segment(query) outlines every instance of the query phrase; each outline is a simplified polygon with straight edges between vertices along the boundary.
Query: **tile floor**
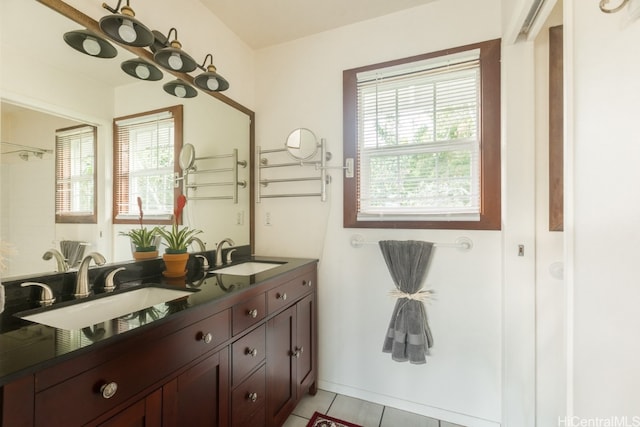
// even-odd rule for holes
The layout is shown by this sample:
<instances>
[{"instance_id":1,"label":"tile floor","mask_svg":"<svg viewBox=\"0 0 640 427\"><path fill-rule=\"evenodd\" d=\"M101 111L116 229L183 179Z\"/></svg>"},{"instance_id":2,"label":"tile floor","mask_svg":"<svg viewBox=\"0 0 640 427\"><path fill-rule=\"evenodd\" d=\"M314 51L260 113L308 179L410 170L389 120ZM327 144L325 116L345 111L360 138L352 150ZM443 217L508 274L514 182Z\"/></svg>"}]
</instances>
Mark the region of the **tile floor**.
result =
<instances>
[{"instance_id":1,"label":"tile floor","mask_svg":"<svg viewBox=\"0 0 640 427\"><path fill-rule=\"evenodd\" d=\"M315 411L366 427L463 427L458 425L407 412L397 409L322 390L318 390L315 396L305 395L282 427L305 427Z\"/></svg>"}]
</instances>

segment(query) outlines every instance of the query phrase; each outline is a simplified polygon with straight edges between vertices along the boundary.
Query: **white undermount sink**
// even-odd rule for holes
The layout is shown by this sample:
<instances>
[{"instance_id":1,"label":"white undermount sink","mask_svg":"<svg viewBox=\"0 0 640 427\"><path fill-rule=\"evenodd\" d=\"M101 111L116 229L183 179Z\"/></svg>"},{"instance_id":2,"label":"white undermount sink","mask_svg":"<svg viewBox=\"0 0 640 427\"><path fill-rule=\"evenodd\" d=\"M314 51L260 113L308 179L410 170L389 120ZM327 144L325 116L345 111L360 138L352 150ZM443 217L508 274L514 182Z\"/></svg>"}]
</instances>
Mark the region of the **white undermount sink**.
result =
<instances>
[{"instance_id":1,"label":"white undermount sink","mask_svg":"<svg viewBox=\"0 0 640 427\"><path fill-rule=\"evenodd\" d=\"M244 263L239 264L214 270L211 272L217 274L240 275L246 276L249 275L253 275L274 268L278 267L282 265L281 263L249 261Z\"/></svg>"},{"instance_id":2,"label":"white undermount sink","mask_svg":"<svg viewBox=\"0 0 640 427\"><path fill-rule=\"evenodd\" d=\"M181 290L152 287L146 287L129 291L66 306L52 309L39 313L19 317L26 320L66 330L76 330L125 315L192 294L193 292Z\"/></svg>"}]
</instances>

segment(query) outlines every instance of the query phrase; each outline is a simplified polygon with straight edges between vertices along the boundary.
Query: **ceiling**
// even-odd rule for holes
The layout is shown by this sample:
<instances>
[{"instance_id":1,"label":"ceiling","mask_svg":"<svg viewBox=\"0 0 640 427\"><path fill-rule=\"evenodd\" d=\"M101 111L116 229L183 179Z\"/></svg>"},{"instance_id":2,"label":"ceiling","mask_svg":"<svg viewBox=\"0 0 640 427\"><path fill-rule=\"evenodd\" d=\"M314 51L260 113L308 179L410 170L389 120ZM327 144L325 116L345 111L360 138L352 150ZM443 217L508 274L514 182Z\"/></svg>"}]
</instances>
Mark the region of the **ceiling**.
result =
<instances>
[{"instance_id":1,"label":"ceiling","mask_svg":"<svg viewBox=\"0 0 640 427\"><path fill-rule=\"evenodd\" d=\"M425 4L435 0L290 0L199 0L217 16L240 38L253 48L258 49L300 38L313 34Z\"/></svg>"}]
</instances>

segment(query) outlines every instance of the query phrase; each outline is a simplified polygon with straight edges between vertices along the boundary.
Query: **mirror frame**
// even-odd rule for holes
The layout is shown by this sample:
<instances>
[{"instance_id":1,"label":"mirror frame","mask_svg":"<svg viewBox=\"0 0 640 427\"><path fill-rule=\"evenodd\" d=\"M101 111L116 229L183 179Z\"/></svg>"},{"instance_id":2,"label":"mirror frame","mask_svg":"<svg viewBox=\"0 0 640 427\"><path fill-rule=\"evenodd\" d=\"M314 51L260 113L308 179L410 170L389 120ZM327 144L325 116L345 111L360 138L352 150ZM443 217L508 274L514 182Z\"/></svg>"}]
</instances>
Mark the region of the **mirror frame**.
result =
<instances>
[{"instance_id":1,"label":"mirror frame","mask_svg":"<svg viewBox=\"0 0 640 427\"><path fill-rule=\"evenodd\" d=\"M194 86L194 79L191 75L170 70L161 66L154 61L152 52L144 48L135 47L121 44L113 40L102 31L97 21L61 0L35 0L43 5L48 7L59 13L74 22L99 35L103 36L110 41L124 49L153 64L157 65L168 73ZM204 91L197 89L201 92L210 96L247 115L250 121L249 136L249 142L250 158L249 165L250 169L249 202L250 202L249 211L250 243L251 253L254 253L255 243L255 184L255 112L223 94L219 92L210 92Z\"/></svg>"}]
</instances>

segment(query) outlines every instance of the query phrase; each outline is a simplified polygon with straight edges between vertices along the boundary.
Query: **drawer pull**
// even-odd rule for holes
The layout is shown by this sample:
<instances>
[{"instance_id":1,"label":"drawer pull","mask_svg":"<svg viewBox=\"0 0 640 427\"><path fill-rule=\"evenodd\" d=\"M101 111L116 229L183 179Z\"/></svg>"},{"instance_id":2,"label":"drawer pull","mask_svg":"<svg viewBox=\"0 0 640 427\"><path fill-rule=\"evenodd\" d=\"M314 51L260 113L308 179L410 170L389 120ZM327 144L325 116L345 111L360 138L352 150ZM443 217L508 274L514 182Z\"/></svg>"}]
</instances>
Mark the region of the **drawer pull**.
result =
<instances>
[{"instance_id":1,"label":"drawer pull","mask_svg":"<svg viewBox=\"0 0 640 427\"><path fill-rule=\"evenodd\" d=\"M287 294L285 293L281 294L277 294L276 298L281 300L286 301L287 297Z\"/></svg>"},{"instance_id":2,"label":"drawer pull","mask_svg":"<svg viewBox=\"0 0 640 427\"><path fill-rule=\"evenodd\" d=\"M250 400L252 402L256 402L258 398L258 397L257 393L253 392L247 395L248 400Z\"/></svg>"},{"instance_id":3,"label":"drawer pull","mask_svg":"<svg viewBox=\"0 0 640 427\"><path fill-rule=\"evenodd\" d=\"M117 383L115 382L111 382L104 384L100 387L100 391L103 398L108 399L109 399L115 395L117 391L118 387Z\"/></svg>"},{"instance_id":4,"label":"drawer pull","mask_svg":"<svg viewBox=\"0 0 640 427\"><path fill-rule=\"evenodd\" d=\"M303 347L298 347L300 348L295 348L297 349L293 352L293 356L296 358L299 358L303 352L304 351Z\"/></svg>"},{"instance_id":5,"label":"drawer pull","mask_svg":"<svg viewBox=\"0 0 640 427\"><path fill-rule=\"evenodd\" d=\"M206 344L210 344L213 338L213 337L211 333L207 333L202 335L201 340L202 341Z\"/></svg>"},{"instance_id":6,"label":"drawer pull","mask_svg":"<svg viewBox=\"0 0 640 427\"><path fill-rule=\"evenodd\" d=\"M248 316L255 319L258 315L258 310L256 309L251 309L253 310L248 310L247 313Z\"/></svg>"},{"instance_id":7,"label":"drawer pull","mask_svg":"<svg viewBox=\"0 0 640 427\"><path fill-rule=\"evenodd\" d=\"M305 286L311 287L312 285L312 281L310 280L306 281L308 280L303 280L302 285Z\"/></svg>"},{"instance_id":8,"label":"drawer pull","mask_svg":"<svg viewBox=\"0 0 640 427\"><path fill-rule=\"evenodd\" d=\"M257 356L258 352L259 351L255 348L251 349L250 348L246 348L245 353L247 355L251 355L253 357Z\"/></svg>"}]
</instances>

